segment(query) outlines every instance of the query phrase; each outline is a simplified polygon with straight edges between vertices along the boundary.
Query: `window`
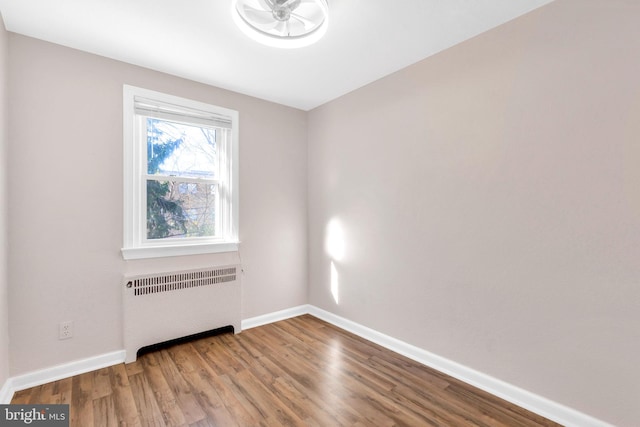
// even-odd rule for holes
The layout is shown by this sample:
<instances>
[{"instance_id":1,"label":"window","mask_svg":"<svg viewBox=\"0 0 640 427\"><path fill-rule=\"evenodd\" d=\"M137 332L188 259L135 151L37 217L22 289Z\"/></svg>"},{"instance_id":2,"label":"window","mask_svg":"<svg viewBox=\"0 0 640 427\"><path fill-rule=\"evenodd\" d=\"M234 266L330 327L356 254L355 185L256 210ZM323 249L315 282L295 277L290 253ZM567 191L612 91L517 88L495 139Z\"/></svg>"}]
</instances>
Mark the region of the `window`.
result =
<instances>
[{"instance_id":1,"label":"window","mask_svg":"<svg viewBox=\"0 0 640 427\"><path fill-rule=\"evenodd\" d=\"M123 124L124 132L124 236L123 258L129 259L235 251L238 245L238 112L228 109L130 86L124 86Z\"/></svg>"}]
</instances>

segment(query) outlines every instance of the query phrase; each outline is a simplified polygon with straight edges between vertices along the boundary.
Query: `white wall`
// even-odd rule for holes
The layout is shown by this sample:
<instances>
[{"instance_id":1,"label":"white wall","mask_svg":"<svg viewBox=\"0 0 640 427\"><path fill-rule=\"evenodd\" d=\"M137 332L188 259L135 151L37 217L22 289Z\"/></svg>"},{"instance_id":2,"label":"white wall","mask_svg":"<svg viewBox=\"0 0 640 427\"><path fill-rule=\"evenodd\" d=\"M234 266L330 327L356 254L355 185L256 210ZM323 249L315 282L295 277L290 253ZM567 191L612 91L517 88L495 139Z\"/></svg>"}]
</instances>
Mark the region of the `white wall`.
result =
<instances>
[{"instance_id":1,"label":"white wall","mask_svg":"<svg viewBox=\"0 0 640 427\"><path fill-rule=\"evenodd\" d=\"M122 349L121 290L123 274L185 269L240 261L236 254L209 255L124 262L121 257L122 235L122 84L129 84L234 109L240 112L240 218L241 260L245 270L243 278L243 319L307 303L306 237L306 113L301 111L10 33L9 78L10 129L9 180L10 305L11 375L16 375L58 364ZM74 320L74 338L62 341L57 340L58 322Z\"/></svg>"},{"instance_id":2,"label":"white wall","mask_svg":"<svg viewBox=\"0 0 640 427\"><path fill-rule=\"evenodd\" d=\"M595 417L623 426L640 425L640 172L640 4L634 0L560 0L318 108L309 113L309 191L310 303L319 307ZM327 230L332 220L339 224L331 239L338 242L331 257L326 249ZM331 292L331 261L335 269L333 280L338 289L338 303Z\"/></svg>"},{"instance_id":3,"label":"white wall","mask_svg":"<svg viewBox=\"0 0 640 427\"><path fill-rule=\"evenodd\" d=\"M0 13L0 389L9 377L9 323L7 251L7 198L6 185L7 179L6 175L7 165L8 118L7 85L8 41L8 34L5 29L3 19Z\"/></svg>"}]
</instances>

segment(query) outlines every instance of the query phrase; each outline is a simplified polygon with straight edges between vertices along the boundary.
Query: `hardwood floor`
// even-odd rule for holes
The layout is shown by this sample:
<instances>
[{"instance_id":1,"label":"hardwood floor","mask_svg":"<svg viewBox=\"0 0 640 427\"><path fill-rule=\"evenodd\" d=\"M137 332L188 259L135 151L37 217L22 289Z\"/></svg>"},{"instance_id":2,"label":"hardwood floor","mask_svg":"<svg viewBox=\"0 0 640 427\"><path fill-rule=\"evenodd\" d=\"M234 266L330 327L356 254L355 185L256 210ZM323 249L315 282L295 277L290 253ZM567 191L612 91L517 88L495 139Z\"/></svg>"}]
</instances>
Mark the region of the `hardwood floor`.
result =
<instances>
[{"instance_id":1,"label":"hardwood floor","mask_svg":"<svg viewBox=\"0 0 640 427\"><path fill-rule=\"evenodd\" d=\"M175 346L141 356L135 363L118 365L17 392L11 402L16 404L43 403L70 403L71 426L377 426L552 426L556 424L310 316L306 315L245 331L237 335L225 334Z\"/></svg>"}]
</instances>

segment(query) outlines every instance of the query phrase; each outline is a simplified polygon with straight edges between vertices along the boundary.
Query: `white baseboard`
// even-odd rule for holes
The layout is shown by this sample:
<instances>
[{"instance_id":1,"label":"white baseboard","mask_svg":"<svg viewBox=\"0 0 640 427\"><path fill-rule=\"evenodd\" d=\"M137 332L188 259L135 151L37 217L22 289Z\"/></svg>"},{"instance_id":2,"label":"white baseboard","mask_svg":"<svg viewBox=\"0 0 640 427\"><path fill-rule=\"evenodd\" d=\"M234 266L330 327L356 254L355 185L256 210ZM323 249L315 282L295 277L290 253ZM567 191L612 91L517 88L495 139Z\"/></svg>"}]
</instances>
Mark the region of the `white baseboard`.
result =
<instances>
[{"instance_id":1,"label":"white baseboard","mask_svg":"<svg viewBox=\"0 0 640 427\"><path fill-rule=\"evenodd\" d=\"M55 381L121 363L125 361L125 350L120 350L109 353L95 356L35 371L10 378L7 382L8 386L9 402L15 392L21 390Z\"/></svg>"},{"instance_id":2,"label":"white baseboard","mask_svg":"<svg viewBox=\"0 0 640 427\"><path fill-rule=\"evenodd\" d=\"M248 329L302 315L309 314L418 362L458 379L521 407L568 427L614 427L609 424L555 402L502 381L465 366L379 332L319 308L311 305L302 305L295 307L243 320L241 324L242 329ZM0 390L0 404L9 404L14 392L83 373L125 362L125 351L121 350L80 360L9 378Z\"/></svg>"},{"instance_id":3,"label":"white baseboard","mask_svg":"<svg viewBox=\"0 0 640 427\"><path fill-rule=\"evenodd\" d=\"M8 378L0 390L0 404L8 404L10 403L12 398L13 398L14 391L12 385L12 378Z\"/></svg>"},{"instance_id":4,"label":"white baseboard","mask_svg":"<svg viewBox=\"0 0 640 427\"><path fill-rule=\"evenodd\" d=\"M527 391L485 374L402 341L396 339L314 306L309 305L309 314L386 348L487 392L544 417L567 427L614 427L609 424L580 412Z\"/></svg>"},{"instance_id":5,"label":"white baseboard","mask_svg":"<svg viewBox=\"0 0 640 427\"><path fill-rule=\"evenodd\" d=\"M248 329L287 319L309 313L310 307L308 304L299 306L255 317L242 320L241 325L242 330Z\"/></svg>"}]
</instances>

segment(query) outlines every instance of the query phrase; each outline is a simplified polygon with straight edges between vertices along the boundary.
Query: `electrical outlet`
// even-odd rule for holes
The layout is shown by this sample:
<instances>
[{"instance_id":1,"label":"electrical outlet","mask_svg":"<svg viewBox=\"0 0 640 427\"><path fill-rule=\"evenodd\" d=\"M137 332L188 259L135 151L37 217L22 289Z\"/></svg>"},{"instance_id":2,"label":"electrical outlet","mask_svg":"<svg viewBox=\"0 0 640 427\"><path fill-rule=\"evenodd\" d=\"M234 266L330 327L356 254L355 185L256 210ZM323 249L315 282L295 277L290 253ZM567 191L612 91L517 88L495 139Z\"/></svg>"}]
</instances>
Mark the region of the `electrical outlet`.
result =
<instances>
[{"instance_id":1,"label":"electrical outlet","mask_svg":"<svg viewBox=\"0 0 640 427\"><path fill-rule=\"evenodd\" d=\"M73 322L71 321L64 321L59 324L59 338L60 340L72 338L73 334Z\"/></svg>"}]
</instances>

